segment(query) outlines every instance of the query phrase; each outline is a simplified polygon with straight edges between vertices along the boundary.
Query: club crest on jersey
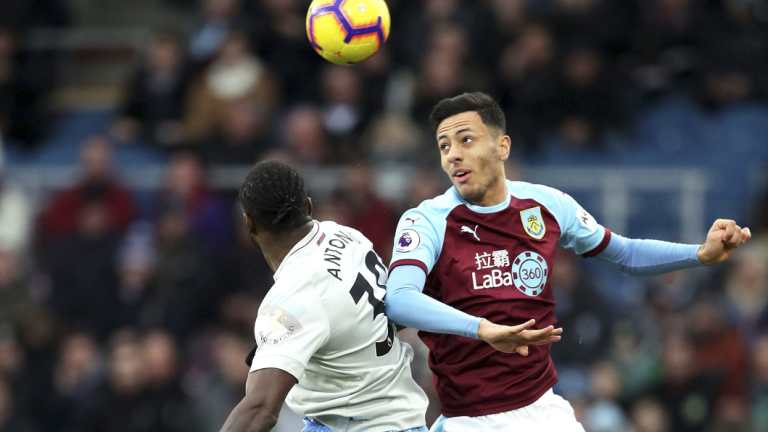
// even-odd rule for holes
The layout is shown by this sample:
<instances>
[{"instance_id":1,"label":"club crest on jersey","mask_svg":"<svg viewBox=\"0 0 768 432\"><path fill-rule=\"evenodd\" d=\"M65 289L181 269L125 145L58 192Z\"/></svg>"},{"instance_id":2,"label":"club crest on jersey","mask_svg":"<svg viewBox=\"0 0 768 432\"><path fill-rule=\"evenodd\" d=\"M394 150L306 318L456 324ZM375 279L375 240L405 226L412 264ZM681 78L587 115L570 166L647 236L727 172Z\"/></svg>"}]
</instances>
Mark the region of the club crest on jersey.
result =
<instances>
[{"instance_id":1,"label":"club crest on jersey","mask_svg":"<svg viewBox=\"0 0 768 432\"><path fill-rule=\"evenodd\" d=\"M409 252L415 249L419 246L420 242L420 237L418 233L414 230L410 229L403 230L398 238L396 246L396 251L401 252Z\"/></svg>"},{"instance_id":2,"label":"club crest on jersey","mask_svg":"<svg viewBox=\"0 0 768 432\"><path fill-rule=\"evenodd\" d=\"M530 208L520 211L521 220L524 231L531 237L538 240L542 239L546 232L546 227L541 213L541 209L539 206Z\"/></svg>"}]
</instances>

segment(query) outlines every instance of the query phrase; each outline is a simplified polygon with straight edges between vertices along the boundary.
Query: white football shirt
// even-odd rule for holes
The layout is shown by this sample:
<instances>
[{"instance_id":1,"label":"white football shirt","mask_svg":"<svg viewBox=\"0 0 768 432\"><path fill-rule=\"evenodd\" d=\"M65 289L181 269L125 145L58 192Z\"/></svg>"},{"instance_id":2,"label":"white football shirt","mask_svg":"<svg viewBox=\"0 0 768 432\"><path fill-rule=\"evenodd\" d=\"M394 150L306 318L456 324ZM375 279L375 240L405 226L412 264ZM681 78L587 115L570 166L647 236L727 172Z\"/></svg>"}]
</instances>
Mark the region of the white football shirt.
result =
<instances>
[{"instance_id":1,"label":"white football shirt","mask_svg":"<svg viewBox=\"0 0 768 432\"><path fill-rule=\"evenodd\" d=\"M311 232L293 247L275 272L275 282L260 306L255 324L255 338L258 346L250 369L277 368L292 374L298 382L289 393L285 403L298 414L314 418L335 430L378 432L407 429L425 425L426 396L411 376L412 347L397 338L394 326L383 313L387 269L373 250L371 242L358 231L329 221L315 222Z\"/></svg>"}]
</instances>

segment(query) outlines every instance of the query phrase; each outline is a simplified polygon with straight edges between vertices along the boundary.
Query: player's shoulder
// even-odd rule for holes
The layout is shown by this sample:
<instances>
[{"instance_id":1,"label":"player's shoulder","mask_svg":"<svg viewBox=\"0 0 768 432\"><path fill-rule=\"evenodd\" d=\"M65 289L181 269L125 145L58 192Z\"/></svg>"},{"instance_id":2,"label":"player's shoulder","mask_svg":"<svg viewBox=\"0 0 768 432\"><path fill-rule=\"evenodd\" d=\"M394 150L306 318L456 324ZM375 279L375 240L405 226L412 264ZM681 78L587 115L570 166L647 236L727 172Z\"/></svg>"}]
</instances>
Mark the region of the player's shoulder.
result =
<instances>
[{"instance_id":1,"label":"player's shoulder","mask_svg":"<svg viewBox=\"0 0 768 432\"><path fill-rule=\"evenodd\" d=\"M521 199L548 200L546 201L556 200L560 200L567 195L562 191L553 187L541 184L519 181L507 180L507 184L508 190L513 197Z\"/></svg>"},{"instance_id":2,"label":"player's shoulder","mask_svg":"<svg viewBox=\"0 0 768 432\"><path fill-rule=\"evenodd\" d=\"M550 186L522 181L513 181L507 180L507 184L508 190L511 196L516 199L535 201L557 216L561 213L568 210L569 204L572 200L565 192Z\"/></svg>"},{"instance_id":3,"label":"player's shoulder","mask_svg":"<svg viewBox=\"0 0 768 432\"><path fill-rule=\"evenodd\" d=\"M452 210L463 202L455 189L451 187L442 194L432 198L423 201L415 207L408 209L403 215L402 220L410 216L417 215L431 221L438 220L444 220Z\"/></svg>"}]
</instances>

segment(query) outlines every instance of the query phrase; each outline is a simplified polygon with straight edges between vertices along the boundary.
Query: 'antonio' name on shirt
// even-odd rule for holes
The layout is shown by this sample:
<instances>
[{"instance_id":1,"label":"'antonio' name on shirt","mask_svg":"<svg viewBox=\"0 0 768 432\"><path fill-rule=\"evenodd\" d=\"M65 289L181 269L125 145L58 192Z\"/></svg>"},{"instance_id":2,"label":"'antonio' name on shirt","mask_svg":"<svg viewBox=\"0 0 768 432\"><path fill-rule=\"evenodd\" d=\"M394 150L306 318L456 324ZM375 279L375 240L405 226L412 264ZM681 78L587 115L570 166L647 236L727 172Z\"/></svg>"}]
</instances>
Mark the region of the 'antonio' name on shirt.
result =
<instances>
[{"instance_id":1,"label":"'antonio' name on shirt","mask_svg":"<svg viewBox=\"0 0 768 432\"><path fill-rule=\"evenodd\" d=\"M328 247L323 252L323 258L327 265L326 271L332 276L341 282L342 278L339 275L341 271L341 258L348 244L352 243L355 240L347 234L340 231L337 231L328 242Z\"/></svg>"}]
</instances>

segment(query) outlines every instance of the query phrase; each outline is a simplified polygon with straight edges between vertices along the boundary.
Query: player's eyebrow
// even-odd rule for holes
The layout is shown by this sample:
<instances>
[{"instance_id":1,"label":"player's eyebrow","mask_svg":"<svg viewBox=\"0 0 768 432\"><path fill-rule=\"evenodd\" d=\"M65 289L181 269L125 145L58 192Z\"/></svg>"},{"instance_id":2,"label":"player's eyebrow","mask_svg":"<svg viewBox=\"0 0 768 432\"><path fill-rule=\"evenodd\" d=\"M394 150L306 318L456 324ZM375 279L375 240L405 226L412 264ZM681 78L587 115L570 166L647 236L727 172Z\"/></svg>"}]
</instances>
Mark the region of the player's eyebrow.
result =
<instances>
[{"instance_id":1,"label":"player's eyebrow","mask_svg":"<svg viewBox=\"0 0 768 432\"><path fill-rule=\"evenodd\" d=\"M461 125L462 127L454 132L453 135L455 136L460 134L464 132L471 132L472 130L471 126L467 125L465 126ZM444 138L448 138L449 134L448 131L446 131L437 136L438 141Z\"/></svg>"}]
</instances>

